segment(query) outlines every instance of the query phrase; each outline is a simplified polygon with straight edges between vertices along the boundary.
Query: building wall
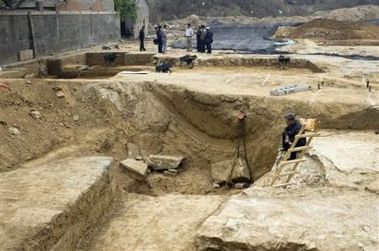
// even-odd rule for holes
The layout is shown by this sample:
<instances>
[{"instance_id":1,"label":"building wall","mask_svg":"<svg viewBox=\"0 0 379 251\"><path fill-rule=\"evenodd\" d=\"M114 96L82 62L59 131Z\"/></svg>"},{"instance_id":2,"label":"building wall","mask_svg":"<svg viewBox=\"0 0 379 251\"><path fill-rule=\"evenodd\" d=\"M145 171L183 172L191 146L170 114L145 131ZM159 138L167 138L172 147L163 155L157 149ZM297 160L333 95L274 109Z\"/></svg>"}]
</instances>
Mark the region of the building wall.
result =
<instances>
[{"instance_id":1,"label":"building wall","mask_svg":"<svg viewBox=\"0 0 379 251\"><path fill-rule=\"evenodd\" d=\"M146 0L136 0L137 10L137 18L134 24L133 32L134 34L134 38L138 38L139 34L139 32L142 26L145 25L146 29L146 34L148 34L149 24L149 7Z\"/></svg>"},{"instance_id":2,"label":"building wall","mask_svg":"<svg viewBox=\"0 0 379 251\"><path fill-rule=\"evenodd\" d=\"M37 56L46 55L53 53L58 53L71 50L75 50L79 48L118 40L120 36L119 18L117 13L111 12L106 12L100 13L94 12L80 13L70 12L57 14L54 12L47 13L47 12L42 13L34 12L31 17L35 36L34 42ZM0 14L0 65L17 61L17 52L21 50L32 49L31 32L27 13L16 13L4 12Z\"/></svg>"}]
</instances>

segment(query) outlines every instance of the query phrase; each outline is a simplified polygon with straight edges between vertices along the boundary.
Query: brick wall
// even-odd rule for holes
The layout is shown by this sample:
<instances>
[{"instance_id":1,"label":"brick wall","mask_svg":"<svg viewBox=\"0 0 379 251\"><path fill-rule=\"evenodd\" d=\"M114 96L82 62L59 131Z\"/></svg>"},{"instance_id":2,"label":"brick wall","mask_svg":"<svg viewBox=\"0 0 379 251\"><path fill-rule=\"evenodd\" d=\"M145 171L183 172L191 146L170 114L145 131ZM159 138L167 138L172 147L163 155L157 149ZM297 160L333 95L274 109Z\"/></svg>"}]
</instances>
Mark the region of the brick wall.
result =
<instances>
[{"instance_id":1,"label":"brick wall","mask_svg":"<svg viewBox=\"0 0 379 251\"><path fill-rule=\"evenodd\" d=\"M111 41L117 41L120 37L120 27L119 18L117 14L113 12L95 13L61 13L58 15L54 12L50 13L44 12L43 14L36 12L32 14L32 20L34 29L36 52L38 56L68 51L91 45L102 44ZM0 13L0 65L15 62L17 61L17 53L21 50L31 49L33 44L30 38L31 36L27 14L13 13Z\"/></svg>"}]
</instances>

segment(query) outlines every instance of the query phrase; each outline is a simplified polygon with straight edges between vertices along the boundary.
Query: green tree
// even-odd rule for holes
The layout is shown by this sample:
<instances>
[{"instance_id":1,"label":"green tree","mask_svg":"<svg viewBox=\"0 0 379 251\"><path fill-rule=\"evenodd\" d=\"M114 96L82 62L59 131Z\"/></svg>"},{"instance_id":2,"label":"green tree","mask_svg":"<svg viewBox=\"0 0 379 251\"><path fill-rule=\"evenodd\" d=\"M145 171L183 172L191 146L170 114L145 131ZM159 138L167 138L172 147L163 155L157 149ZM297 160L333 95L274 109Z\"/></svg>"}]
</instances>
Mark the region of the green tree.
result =
<instances>
[{"instance_id":1,"label":"green tree","mask_svg":"<svg viewBox=\"0 0 379 251\"><path fill-rule=\"evenodd\" d=\"M137 8L136 4L134 0L115 0L115 8L118 13L119 11L120 17L120 19L123 21L128 20L135 21L137 18Z\"/></svg>"}]
</instances>

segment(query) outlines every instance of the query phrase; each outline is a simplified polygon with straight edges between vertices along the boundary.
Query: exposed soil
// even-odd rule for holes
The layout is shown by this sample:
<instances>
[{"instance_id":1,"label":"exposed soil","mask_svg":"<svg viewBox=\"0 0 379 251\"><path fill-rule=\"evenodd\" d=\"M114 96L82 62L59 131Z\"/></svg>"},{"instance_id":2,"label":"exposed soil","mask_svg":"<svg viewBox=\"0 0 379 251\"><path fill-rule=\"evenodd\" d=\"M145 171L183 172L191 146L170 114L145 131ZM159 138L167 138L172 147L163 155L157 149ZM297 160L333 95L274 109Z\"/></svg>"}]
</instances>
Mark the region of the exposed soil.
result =
<instances>
[{"instance_id":1,"label":"exposed soil","mask_svg":"<svg viewBox=\"0 0 379 251\"><path fill-rule=\"evenodd\" d=\"M253 56L219 56L201 55L200 63L192 70L175 66L173 74L161 74L150 72L144 75L120 74L113 77L90 79L91 74L80 79L65 79L37 78L23 79L7 78L0 81L5 88L0 87L0 136L2 140L0 147L0 172L4 174L16 170L26 170L48 165L54 160L68 157L101 155L114 157L116 166L120 160L128 158L131 144L137 148L140 155L156 154L183 155L186 159L175 178L158 173L150 173L145 180L139 181L119 167L115 168L116 182L123 190L114 208L103 220L84 235L79 247L84 250L197 250L208 246L196 243L199 227L233 194L240 190L223 188L219 189L214 188L211 175L211 164L233 158L236 150L235 137L238 131L237 112L242 109L246 114L248 160L251 164L251 172L255 181L270 171L280 144L280 137L283 126L283 114L293 110L299 117L320 119L322 129L338 129L359 140L352 142L343 137L333 136L315 142L317 152L307 157L311 167L305 170L295 179L300 185L300 190L292 191L269 190L281 206L296 207L296 197L303 197L301 187L307 195L317 194L316 188L327 186L325 192L332 202L337 190L342 192L337 202L344 207L351 207L353 203L343 203L347 199L369 198L359 205L371 206L377 197L378 189L375 183L377 162L370 160L365 154L374 155L378 149L371 150L376 142L372 140L378 127L379 111L377 62L345 59L333 57L292 55L290 59L311 63L321 71L315 71L310 68L298 68L296 63L289 69L281 69L268 63L277 60L275 55L263 59ZM269 96L270 90L294 84L300 84L313 87L310 91L278 97ZM235 245L216 239L221 251L234 246L243 250L254 250L255 246L250 246L245 243ZM251 57L267 63L259 66L247 65ZM378 228L374 218L372 223L365 217L365 223L373 232ZM355 161L343 158L351 151L360 153ZM288 193L293 202L290 206L278 193ZM226 217L235 218L245 217L242 213L226 212ZM170 56L180 56L184 51L170 51ZM376 244L377 239L373 238L371 244L365 239L363 245ZM368 79L372 88L371 92L365 87ZM257 215L246 213L252 221ZM265 192L263 187L259 197L264 197ZM349 190L354 190L354 196L349 197ZM101 71L102 67L95 67L93 71ZM349 215L345 214L339 220L345 220ZM249 218L244 223L250 228ZM41 118L34 116L37 110ZM366 170L370 162L374 166ZM218 224L225 227L222 219ZM355 130L366 130L360 134ZM252 194L246 200L254 199ZM334 160L333 165L326 160ZM318 51L317 45L311 48ZM361 245L354 242L351 246ZM306 226L306 220L301 219Z\"/></svg>"},{"instance_id":2,"label":"exposed soil","mask_svg":"<svg viewBox=\"0 0 379 251\"><path fill-rule=\"evenodd\" d=\"M297 27L292 27L282 28L277 31L275 35L279 38L306 39L305 38L316 40L320 40L324 41L331 40L362 40L362 39L375 41L379 39L379 26L366 23L355 23L335 20L329 19L315 19Z\"/></svg>"}]
</instances>

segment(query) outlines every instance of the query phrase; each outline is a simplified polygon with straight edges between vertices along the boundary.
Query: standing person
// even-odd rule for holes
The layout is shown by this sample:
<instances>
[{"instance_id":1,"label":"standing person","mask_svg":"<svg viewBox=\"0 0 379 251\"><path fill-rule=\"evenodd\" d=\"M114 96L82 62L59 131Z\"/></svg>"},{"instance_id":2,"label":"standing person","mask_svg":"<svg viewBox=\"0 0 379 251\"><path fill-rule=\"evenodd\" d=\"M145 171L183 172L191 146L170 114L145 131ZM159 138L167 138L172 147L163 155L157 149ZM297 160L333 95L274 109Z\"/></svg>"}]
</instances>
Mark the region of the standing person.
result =
<instances>
[{"instance_id":1,"label":"standing person","mask_svg":"<svg viewBox=\"0 0 379 251\"><path fill-rule=\"evenodd\" d=\"M163 44L162 39L162 27L159 25L156 29L156 33L158 45L158 53L163 53L162 48Z\"/></svg>"},{"instance_id":2,"label":"standing person","mask_svg":"<svg viewBox=\"0 0 379 251\"><path fill-rule=\"evenodd\" d=\"M210 29L210 27L207 27L206 30L205 42L207 53L211 54L212 53L212 49L211 45L213 42L213 33Z\"/></svg>"},{"instance_id":3,"label":"standing person","mask_svg":"<svg viewBox=\"0 0 379 251\"><path fill-rule=\"evenodd\" d=\"M203 53L205 52L205 44L206 30L204 25L202 25L201 28L201 32L200 37L201 43L200 52Z\"/></svg>"},{"instance_id":4,"label":"standing person","mask_svg":"<svg viewBox=\"0 0 379 251\"><path fill-rule=\"evenodd\" d=\"M140 51L146 51L144 43L145 39L145 26L142 26L142 27L139 33L140 47Z\"/></svg>"},{"instance_id":5,"label":"standing person","mask_svg":"<svg viewBox=\"0 0 379 251\"><path fill-rule=\"evenodd\" d=\"M161 30L162 36L162 53L165 54L167 53L167 25L164 25L162 31Z\"/></svg>"},{"instance_id":6,"label":"standing person","mask_svg":"<svg viewBox=\"0 0 379 251\"><path fill-rule=\"evenodd\" d=\"M201 50L201 26L199 26L197 32L196 32L197 48L197 52L200 52Z\"/></svg>"},{"instance_id":7,"label":"standing person","mask_svg":"<svg viewBox=\"0 0 379 251\"><path fill-rule=\"evenodd\" d=\"M192 52L192 37L194 33L192 28L191 25L192 24L187 24L187 27L185 32L187 45L187 52Z\"/></svg>"}]
</instances>

